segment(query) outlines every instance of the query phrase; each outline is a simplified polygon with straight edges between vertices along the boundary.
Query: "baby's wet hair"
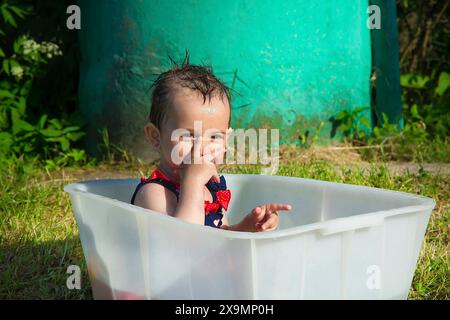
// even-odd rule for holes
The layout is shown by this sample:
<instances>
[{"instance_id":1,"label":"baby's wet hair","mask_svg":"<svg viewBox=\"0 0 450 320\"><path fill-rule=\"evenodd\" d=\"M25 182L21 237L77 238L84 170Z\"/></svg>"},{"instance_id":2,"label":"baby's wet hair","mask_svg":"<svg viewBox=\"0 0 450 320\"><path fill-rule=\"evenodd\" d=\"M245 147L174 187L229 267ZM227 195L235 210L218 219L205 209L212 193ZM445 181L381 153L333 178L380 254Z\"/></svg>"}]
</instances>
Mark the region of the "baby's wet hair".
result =
<instances>
[{"instance_id":1,"label":"baby's wet hair","mask_svg":"<svg viewBox=\"0 0 450 320\"><path fill-rule=\"evenodd\" d=\"M160 130L168 108L171 102L171 95L177 88L188 88L199 93L203 96L203 103L205 103L207 98L211 101L212 97L218 95L223 101L224 97L228 100L230 108L230 118L228 126L230 126L231 116L231 89L215 76L213 72L212 66L206 65L199 65L191 64L189 60L189 54L186 50L185 57L180 65L169 56L172 66L170 69L160 74L150 87L153 88L151 103L151 108L149 117L149 121L155 125Z\"/></svg>"}]
</instances>

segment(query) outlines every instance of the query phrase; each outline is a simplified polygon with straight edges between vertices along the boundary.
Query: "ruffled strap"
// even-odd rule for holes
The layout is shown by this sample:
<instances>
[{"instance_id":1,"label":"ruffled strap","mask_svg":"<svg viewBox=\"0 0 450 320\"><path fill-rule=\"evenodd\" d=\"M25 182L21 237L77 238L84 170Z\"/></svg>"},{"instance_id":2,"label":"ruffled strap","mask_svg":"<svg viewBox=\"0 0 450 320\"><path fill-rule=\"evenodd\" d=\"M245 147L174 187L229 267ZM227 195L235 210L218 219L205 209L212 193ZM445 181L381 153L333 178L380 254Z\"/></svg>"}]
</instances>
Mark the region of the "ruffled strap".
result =
<instances>
[{"instance_id":1,"label":"ruffled strap","mask_svg":"<svg viewBox=\"0 0 450 320\"><path fill-rule=\"evenodd\" d=\"M207 184L208 189L214 193L215 193L217 199L213 202L205 201L205 210L207 213L211 211L214 212L221 212L221 208L227 210L231 197L231 191L227 189L226 181L223 175L220 178L220 182L216 182L211 179Z\"/></svg>"},{"instance_id":2,"label":"ruffled strap","mask_svg":"<svg viewBox=\"0 0 450 320\"><path fill-rule=\"evenodd\" d=\"M180 185L180 184L176 182L169 179L163 172L158 169L154 169L150 177L147 178L143 177L139 180L143 183L148 182L155 179L162 179L172 183L173 185L179 189Z\"/></svg>"},{"instance_id":3,"label":"ruffled strap","mask_svg":"<svg viewBox=\"0 0 450 320\"><path fill-rule=\"evenodd\" d=\"M212 202L205 200L204 202L205 212L207 215L211 212L217 213L221 213L223 207L227 211L231 196L231 191L227 189L226 181L224 176L220 176L220 182L216 182L212 180L208 181L207 185L208 189L213 192L216 196L216 201ZM141 183L147 183L153 180L158 180L160 179L168 182L174 185L176 189L180 189L180 184L168 178L163 172L158 169L154 169L150 177L146 178L143 177L140 179Z\"/></svg>"},{"instance_id":4,"label":"ruffled strap","mask_svg":"<svg viewBox=\"0 0 450 320\"><path fill-rule=\"evenodd\" d=\"M227 189L226 181L223 175L221 175L220 178L220 182L213 181L212 179L208 181L207 186L208 186L210 190L214 191L225 190Z\"/></svg>"}]
</instances>

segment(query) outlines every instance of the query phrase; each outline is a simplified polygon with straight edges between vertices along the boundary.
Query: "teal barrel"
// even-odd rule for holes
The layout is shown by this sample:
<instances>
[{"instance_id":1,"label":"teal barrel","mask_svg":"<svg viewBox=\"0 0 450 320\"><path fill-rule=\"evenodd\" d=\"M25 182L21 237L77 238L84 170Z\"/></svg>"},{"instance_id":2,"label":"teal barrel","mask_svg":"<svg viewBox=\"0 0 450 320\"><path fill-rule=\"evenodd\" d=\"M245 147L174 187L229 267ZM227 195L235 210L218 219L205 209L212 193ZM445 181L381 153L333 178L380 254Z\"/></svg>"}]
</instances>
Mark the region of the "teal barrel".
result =
<instances>
[{"instance_id":1,"label":"teal barrel","mask_svg":"<svg viewBox=\"0 0 450 320\"><path fill-rule=\"evenodd\" d=\"M332 118L340 111L368 107L360 116L371 118L370 76L372 63L370 30L366 27L368 0L312 1L287 0L283 1L253 0L210 1L182 0L161 1L151 0L80 0L81 18L80 42L81 58L79 95L81 109L88 120L88 150L95 154L101 140L98 133L102 128L107 128L111 142L124 147L141 157L148 158L151 154L142 132L150 109L150 86L156 75L170 67L169 55L177 60L182 60L186 49L190 52L191 62L211 64L217 76L238 93L232 97L232 128L264 127L279 128L281 143L298 143L300 135L323 121L322 136L326 141L332 134Z\"/></svg>"}]
</instances>

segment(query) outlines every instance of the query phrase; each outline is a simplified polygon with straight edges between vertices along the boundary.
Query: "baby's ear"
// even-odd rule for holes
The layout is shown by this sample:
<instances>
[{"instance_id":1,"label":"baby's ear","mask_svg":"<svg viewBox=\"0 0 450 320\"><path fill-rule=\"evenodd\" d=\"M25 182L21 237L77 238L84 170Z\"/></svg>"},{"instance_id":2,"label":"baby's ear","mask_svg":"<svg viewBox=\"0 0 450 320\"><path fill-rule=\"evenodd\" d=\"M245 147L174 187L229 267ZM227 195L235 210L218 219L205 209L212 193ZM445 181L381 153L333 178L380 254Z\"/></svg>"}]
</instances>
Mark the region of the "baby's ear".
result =
<instances>
[{"instance_id":1,"label":"baby's ear","mask_svg":"<svg viewBox=\"0 0 450 320\"><path fill-rule=\"evenodd\" d=\"M160 144L160 132L158 128L152 123L148 123L144 126L144 130L146 138L154 147L159 148Z\"/></svg>"}]
</instances>

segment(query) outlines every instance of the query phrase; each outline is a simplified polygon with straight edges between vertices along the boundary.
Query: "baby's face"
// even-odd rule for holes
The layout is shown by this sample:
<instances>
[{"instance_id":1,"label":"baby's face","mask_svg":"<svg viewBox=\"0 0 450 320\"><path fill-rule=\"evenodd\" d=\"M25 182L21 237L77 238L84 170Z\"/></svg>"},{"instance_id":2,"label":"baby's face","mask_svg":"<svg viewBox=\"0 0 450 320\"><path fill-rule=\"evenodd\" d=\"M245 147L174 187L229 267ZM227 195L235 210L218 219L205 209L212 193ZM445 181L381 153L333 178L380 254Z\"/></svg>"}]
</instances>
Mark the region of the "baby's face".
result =
<instances>
[{"instance_id":1,"label":"baby's face","mask_svg":"<svg viewBox=\"0 0 450 320\"><path fill-rule=\"evenodd\" d=\"M166 117L162 125L160 135L160 143L161 158L170 169L175 169L179 168L181 161L187 157L194 163L193 155L196 151L198 156L203 155L209 155L217 165L222 163L226 147L227 136L229 133L228 127L230 115L230 107L227 98L224 96L222 100L219 95L215 95L210 99L208 97L204 103L203 97L200 93L184 88L180 88L174 93L172 104L167 112Z\"/></svg>"}]
</instances>

